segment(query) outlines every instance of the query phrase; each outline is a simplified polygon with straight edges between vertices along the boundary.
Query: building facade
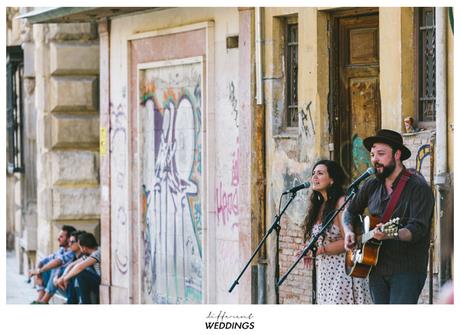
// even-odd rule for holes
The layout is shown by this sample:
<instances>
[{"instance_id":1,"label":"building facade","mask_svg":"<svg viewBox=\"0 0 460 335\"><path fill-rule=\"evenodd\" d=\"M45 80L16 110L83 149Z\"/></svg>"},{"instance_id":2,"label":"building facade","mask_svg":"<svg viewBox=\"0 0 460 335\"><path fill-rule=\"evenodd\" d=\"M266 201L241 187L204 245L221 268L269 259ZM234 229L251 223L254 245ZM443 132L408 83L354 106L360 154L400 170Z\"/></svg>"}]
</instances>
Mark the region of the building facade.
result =
<instances>
[{"instance_id":1,"label":"building facade","mask_svg":"<svg viewBox=\"0 0 460 335\"><path fill-rule=\"evenodd\" d=\"M15 248L20 264L20 273L26 273L38 259L49 254L58 247L56 238L61 226L66 224L94 233L99 240L100 203L99 170L99 100L98 96L99 68L99 44L96 26L92 23L33 25L17 17L31 9L23 8L19 9L9 8L8 13L9 31L7 43L9 49L14 47L21 51L20 65L14 74L16 86L8 88L15 101L8 110L9 116L8 128L9 166L8 183L9 187L7 211Z\"/></svg>"}]
</instances>

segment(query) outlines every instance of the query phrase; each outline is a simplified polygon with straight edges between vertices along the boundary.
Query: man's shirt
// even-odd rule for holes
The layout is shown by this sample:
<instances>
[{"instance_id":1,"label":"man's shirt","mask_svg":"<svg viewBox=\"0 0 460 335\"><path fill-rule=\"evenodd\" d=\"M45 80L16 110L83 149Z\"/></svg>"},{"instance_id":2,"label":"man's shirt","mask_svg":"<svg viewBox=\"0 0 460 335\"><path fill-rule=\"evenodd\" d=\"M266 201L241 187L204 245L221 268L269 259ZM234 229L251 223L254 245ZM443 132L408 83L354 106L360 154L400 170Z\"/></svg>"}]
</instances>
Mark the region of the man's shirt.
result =
<instances>
[{"instance_id":1,"label":"man's shirt","mask_svg":"<svg viewBox=\"0 0 460 335\"><path fill-rule=\"evenodd\" d=\"M101 255L100 248L96 248L98 249L96 250L89 255L86 256L86 255L83 256L83 260L85 260L88 258L94 258L96 261L96 263L92 265L92 269L100 276L101 274L100 261Z\"/></svg>"},{"instance_id":2,"label":"man's shirt","mask_svg":"<svg viewBox=\"0 0 460 335\"><path fill-rule=\"evenodd\" d=\"M61 267L65 267L76 259L76 255L73 251L69 250L70 251L67 251L63 254L57 257L57 258L61 260Z\"/></svg>"},{"instance_id":3,"label":"man's shirt","mask_svg":"<svg viewBox=\"0 0 460 335\"><path fill-rule=\"evenodd\" d=\"M430 238L431 222L434 205L434 197L431 189L421 174L414 171L405 186L390 218L400 218L400 226L406 228L412 233L412 241L408 242L396 240L383 240L376 267L372 270L383 275L389 275L393 273L408 272L426 272L428 257L428 250ZM363 213L364 209L368 208L369 214L373 216L382 217L391 197L387 190L383 181L377 178L373 178L366 181L348 207L348 211L354 218ZM394 191L403 171L391 185Z\"/></svg>"},{"instance_id":4,"label":"man's shirt","mask_svg":"<svg viewBox=\"0 0 460 335\"><path fill-rule=\"evenodd\" d=\"M67 249L63 247L59 247L59 249L55 252L41 259L38 265L41 267L53 260L61 256L66 253Z\"/></svg>"}]
</instances>

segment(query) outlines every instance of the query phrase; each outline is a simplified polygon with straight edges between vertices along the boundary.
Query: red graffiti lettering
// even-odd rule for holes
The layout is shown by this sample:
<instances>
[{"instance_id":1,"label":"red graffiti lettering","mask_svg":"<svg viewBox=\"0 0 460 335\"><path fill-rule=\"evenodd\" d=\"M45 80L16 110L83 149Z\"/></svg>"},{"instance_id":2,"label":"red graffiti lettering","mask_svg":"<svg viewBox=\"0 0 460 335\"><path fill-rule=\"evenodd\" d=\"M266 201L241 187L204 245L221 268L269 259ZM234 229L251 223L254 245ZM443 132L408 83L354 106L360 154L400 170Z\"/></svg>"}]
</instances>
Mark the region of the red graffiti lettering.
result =
<instances>
[{"instance_id":1,"label":"red graffiti lettering","mask_svg":"<svg viewBox=\"0 0 460 335\"><path fill-rule=\"evenodd\" d=\"M222 186L222 182L220 182L219 186L216 190L217 217L218 222L222 222L225 226L226 225L231 215L238 215L238 188L234 187L232 192L228 192L224 191Z\"/></svg>"}]
</instances>

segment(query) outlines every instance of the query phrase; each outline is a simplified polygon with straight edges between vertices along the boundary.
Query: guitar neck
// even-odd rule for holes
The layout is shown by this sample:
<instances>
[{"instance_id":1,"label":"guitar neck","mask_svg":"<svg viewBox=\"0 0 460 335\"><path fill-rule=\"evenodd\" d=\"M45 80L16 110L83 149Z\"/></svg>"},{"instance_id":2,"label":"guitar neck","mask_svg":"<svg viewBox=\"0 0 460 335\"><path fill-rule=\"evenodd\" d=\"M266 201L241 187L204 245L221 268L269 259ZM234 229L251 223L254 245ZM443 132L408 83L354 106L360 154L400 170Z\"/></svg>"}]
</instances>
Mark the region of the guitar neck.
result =
<instances>
[{"instance_id":1,"label":"guitar neck","mask_svg":"<svg viewBox=\"0 0 460 335\"><path fill-rule=\"evenodd\" d=\"M383 225L375 228L363 234L360 239L363 244L372 239L373 239L376 231L383 232L390 236L396 236L398 233L398 228L399 218L394 218Z\"/></svg>"}]
</instances>

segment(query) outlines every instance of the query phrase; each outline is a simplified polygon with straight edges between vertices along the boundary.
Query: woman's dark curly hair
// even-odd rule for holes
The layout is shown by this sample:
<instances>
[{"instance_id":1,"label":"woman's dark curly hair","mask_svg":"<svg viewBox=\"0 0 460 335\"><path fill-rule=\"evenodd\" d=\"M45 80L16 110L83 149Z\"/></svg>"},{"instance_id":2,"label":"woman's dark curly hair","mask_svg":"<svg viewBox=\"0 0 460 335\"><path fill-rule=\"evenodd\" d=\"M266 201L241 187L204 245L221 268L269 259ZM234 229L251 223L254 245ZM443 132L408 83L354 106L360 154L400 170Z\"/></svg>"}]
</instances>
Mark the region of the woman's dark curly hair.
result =
<instances>
[{"instance_id":1,"label":"woman's dark curly hair","mask_svg":"<svg viewBox=\"0 0 460 335\"><path fill-rule=\"evenodd\" d=\"M345 174L341 166L333 160L320 160L313 165L312 173L318 165L325 165L329 175L333 182L333 183L327 190L328 199L327 200L322 215L319 219L322 221L335 210L337 202L344 194L343 185L345 181ZM310 198L310 205L304 221L304 241L307 241L311 236L313 226L318 219L319 212L324 199L320 192L316 191L313 191Z\"/></svg>"}]
</instances>

